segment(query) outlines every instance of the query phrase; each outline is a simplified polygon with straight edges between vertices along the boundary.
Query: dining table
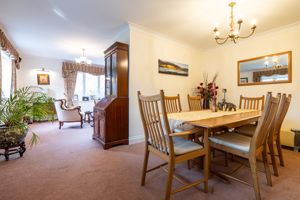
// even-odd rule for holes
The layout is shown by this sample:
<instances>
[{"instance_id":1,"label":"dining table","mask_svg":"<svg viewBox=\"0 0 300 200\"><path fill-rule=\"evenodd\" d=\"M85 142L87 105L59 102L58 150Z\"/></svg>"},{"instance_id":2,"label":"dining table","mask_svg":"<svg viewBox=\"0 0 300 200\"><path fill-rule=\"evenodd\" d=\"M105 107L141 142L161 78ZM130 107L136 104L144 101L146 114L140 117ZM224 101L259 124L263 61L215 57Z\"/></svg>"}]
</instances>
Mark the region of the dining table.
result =
<instances>
[{"instance_id":1,"label":"dining table","mask_svg":"<svg viewBox=\"0 0 300 200\"><path fill-rule=\"evenodd\" d=\"M210 110L188 111L186 112L170 113L168 115L168 119L171 131L172 130L179 126L192 126L202 128L204 133L203 143L205 151L207 156L205 156L204 161L204 167L210 169L210 152L209 137L213 130L221 127L232 128L238 127L247 124L257 122L262 113L262 112L257 110L243 109L238 109L235 111L221 111L213 112ZM211 170L207 170L206 174L208 178L210 175L210 171Z\"/></svg>"}]
</instances>

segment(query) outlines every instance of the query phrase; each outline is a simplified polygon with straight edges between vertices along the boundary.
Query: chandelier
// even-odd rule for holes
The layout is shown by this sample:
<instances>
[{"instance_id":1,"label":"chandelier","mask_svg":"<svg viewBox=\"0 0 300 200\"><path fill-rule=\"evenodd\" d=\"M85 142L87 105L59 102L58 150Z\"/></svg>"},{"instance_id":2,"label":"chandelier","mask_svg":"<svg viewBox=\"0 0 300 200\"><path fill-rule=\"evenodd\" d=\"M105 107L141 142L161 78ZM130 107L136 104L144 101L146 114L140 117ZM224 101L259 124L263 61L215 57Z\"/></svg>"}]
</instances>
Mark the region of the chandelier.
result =
<instances>
[{"instance_id":1,"label":"chandelier","mask_svg":"<svg viewBox=\"0 0 300 200\"><path fill-rule=\"evenodd\" d=\"M75 58L75 62L81 64L87 64L88 65L92 63L92 61L88 59L87 58L85 54L85 50L83 47L82 52L82 56L78 58Z\"/></svg>"},{"instance_id":2,"label":"chandelier","mask_svg":"<svg viewBox=\"0 0 300 200\"><path fill-rule=\"evenodd\" d=\"M229 5L230 9L231 7L230 24L230 30L225 37L220 37L220 33L218 29L218 27L215 27L213 31L214 31L215 35L215 39L218 44L222 44L226 43L228 39L230 39L235 43L237 43L238 39L243 38L247 38L253 35L255 31L256 27L255 21L252 21L252 25L250 34L246 36L241 36L240 33L241 28L243 21L242 19L239 19L236 23L234 19L233 8L236 4L236 2L230 2ZM237 22L238 27L236 30L235 28Z\"/></svg>"}]
</instances>

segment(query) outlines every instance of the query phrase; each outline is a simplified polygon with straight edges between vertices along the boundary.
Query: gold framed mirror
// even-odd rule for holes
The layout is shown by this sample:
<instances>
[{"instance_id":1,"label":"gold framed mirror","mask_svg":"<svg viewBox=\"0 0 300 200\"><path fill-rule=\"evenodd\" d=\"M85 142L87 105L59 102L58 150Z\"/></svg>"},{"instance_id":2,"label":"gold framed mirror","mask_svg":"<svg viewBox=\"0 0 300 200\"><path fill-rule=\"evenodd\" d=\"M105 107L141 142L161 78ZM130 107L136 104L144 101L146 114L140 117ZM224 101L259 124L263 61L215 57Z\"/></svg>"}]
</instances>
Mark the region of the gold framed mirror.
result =
<instances>
[{"instance_id":1,"label":"gold framed mirror","mask_svg":"<svg viewBox=\"0 0 300 200\"><path fill-rule=\"evenodd\" d=\"M238 61L237 66L237 74L238 72L237 80L238 86L260 85L267 84L292 83L292 51L287 51L285 52L278 53L247 59Z\"/></svg>"}]
</instances>

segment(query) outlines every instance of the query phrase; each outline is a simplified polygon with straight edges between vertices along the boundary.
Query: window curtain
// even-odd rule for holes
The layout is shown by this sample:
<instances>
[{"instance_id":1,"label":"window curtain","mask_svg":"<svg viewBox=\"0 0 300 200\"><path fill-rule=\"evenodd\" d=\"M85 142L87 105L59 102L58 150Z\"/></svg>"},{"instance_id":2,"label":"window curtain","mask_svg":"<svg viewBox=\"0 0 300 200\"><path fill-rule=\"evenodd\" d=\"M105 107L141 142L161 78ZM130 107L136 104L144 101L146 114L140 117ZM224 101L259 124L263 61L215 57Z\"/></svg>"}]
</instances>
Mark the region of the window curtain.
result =
<instances>
[{"instance_id":1,"label":"window curtain","mask_svg":"<svg viewBox=\"0 0 300 200\"><path fill-rule=\"evenodd\" d=\"M287 67L283 67L285 68L273 69L261 71L253 72L253 81L255 82L259 82L261 81L261 77L264 76L271 76L277 74L281 75L288 74L288 69Z\"/></svg>"},{"instance_id":2,"label":"window curtain","mask_svg":"<svg viewBox=\"0 0 300 200\"><path fill-rule=\"evenodd\" d=\"M10 56L12 60L12 77L11 88L11 92L14 92L16 89L17 83L17 79L16 70L21 68L20 67L21 57L20 57L18 52L14 47L10 41L8 39L2 30L0 28L0 49L7 52ZM1 54L0 57L0 91L2 91L2 67Z\"/></svg>"},{"instance_id":3,"label":"window curtain","mask_svg":"<svg viewBox=\"0 0 300 200\"><path fill-rule=\"evenodd\" d=\"M6 36L2 30L0 28L0 45L3 51L7 51L11 56L15 63L16 68L19 69L20 67L21 58L20 57L18 52L11 43Z\"/></svg>"},{"instance_id":4,"label":"window curtain","mask_svg":"<svg viewBox=\"0 0 300 200\"><path fill-rule=\"evenodd\" d=\"M11 93L12 95L15 91L17 87L17 74L16 69L17 71L16 64L15 62L12 62L12 77L11 81L12 79L11 84Z\"/></svg>"},{"instance_id":5,"label":"window curtain","mask_svg":"<svg viewBox=\"0 0 300 200\"><path fill-rule=\"evenodd\" d=\"M2 96L2 63L1 50L0 53L0 99Z\"/></svg>"},{"instance_id":6,"label":"window curtain","mask_svg":"<svg viewBox=\"0 0 300 200\"><path fill-rule=\"evenodd\" d=\"M67 104L69 106L73 106L73 98L75 90L77 76L77 72L82 72L89 73L93 75L99 76L104 74L104 67L99 65L90 65L80 64L73 62L63 62L62 71L62 75L64 79L64 87Z\"/></svg>"}]
</instances>

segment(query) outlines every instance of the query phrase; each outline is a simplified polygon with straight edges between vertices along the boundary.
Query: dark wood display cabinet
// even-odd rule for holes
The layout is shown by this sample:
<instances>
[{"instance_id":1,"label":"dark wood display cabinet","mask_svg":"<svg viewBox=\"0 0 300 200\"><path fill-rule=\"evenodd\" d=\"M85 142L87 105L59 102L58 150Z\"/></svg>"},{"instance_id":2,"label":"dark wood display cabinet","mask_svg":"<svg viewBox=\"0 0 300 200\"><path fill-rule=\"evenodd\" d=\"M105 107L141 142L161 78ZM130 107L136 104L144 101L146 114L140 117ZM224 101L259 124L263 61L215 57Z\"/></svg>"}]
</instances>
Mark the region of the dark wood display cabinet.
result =
<instances>
[{"instance_id":1,"label":"dark wood display cabinet","mask_svg":"<svg viewBox=\"0 0 300 200\"><path fill-rule=\"evenodd\" d=\"M128 144L128 67L128 45L118 42L116 42L105 51L105 98L101 99L94 107L94 128L93 139L97 140L103 145L104 149L110 148L116 145L124 144Z\"/></svg>"}]
</instances>

